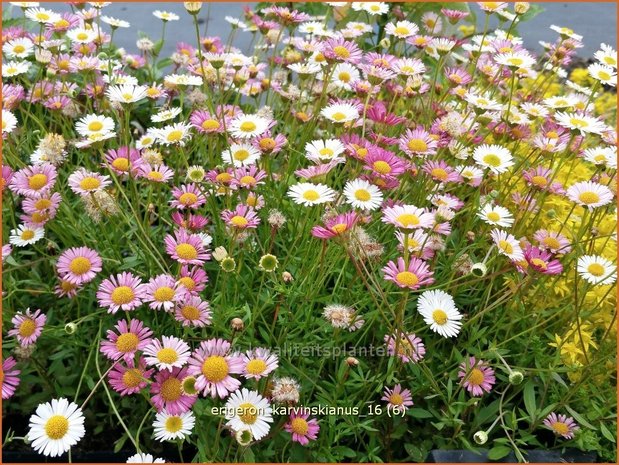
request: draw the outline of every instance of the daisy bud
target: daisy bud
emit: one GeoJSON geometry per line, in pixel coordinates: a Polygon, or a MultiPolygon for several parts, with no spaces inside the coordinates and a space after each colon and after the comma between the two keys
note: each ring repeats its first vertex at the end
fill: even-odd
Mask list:
{"type": "Polygon", "coordinates": [[[599,229],[595,227],[592,227],[590,231],[590,235],[594,237],[599,235],[599,229]]]}
{"type": "Polygon", "coordinates": [[[346,359],[346,363],[350,366],[356,366],[359,364],[359,360],[354,357],[349,357],[346,359]]]}
{"type": "Polygon", "coordinates": [[[391,42],[388,38],[384,38],[379,42],[379,46],[386,49],[390,47],[391,46],[391,42]]]}
{"type": "Polygon", "coordinates": [[[266,254],[261,257],[259,263],[259,268],[263,271],[268,272],[272,272],[276,270],[279,264],[277,257],[271,254],[266,254]]]}
{"type": "Polygon", "coordinates": [[[40,50],[36,49],[38,50],[35,50],[35,57],[36,61],[43,64],[47,64],[50,63],[53,55],[52,54],[49,50],[40,49],[40,50]]]}
{"type": "Polygon", "coordinates": [[[471,242],[475,240],[475,233],[472,231],[468,231],[466,234],[468,240],[471,241],[471,242]]]}
{"type": "Polygon", "coordinates": [[[525,14],[530,8],[530,3],[528,2],[515,2],[514,9],[515,13],[519,15],[525,14]]]}
{"type": "Polygon", "coordinates": [[[488,438],[488,434],[484,431],[479,431],[475,433],[473,437],[476,444],[481,445],[485,444],[487,442],[488,438]]]}
{"type": "Polygon", "coordinates": [[[183,4],[188,13],[192,14],[193,15],[197,14],[200,10],[202,6],[202,2],[183,2],[183,4]]]}
{"type": "Polygon", "coordinates": [[[290,273],[286,271],[282,273],[282,279],[287,283],[291,282],[294,279],[291,273],[290,273]]]}
{"type": "Polygon", "coordinates": [[[106,52],[101,52],[97,55],[97,59],[101,60],[99,61],[104,61],[108,59],[109,58],[106,52]]]}
{"type": "Polygon", "coordinates": [[[64,329],[67,334],[74,334],[77,330],[77,324],[70,322],[65,325],[64,329]]]}
{"type": "Polygon", "coordinates": [[[220,261],[220,265],[223,271],[228,272],[233,272],[236,268],[236,262],[234,258],[230,257],[225,257],[224,259],[220,261]]]}
{"type": "Polygon", "coordinates": [[[557,215],[555,210],[553,209],[549,209],[546,213],[546,217],[550,219],[552,219],[556,218],[557,215]]]}
{"type": "Polygon", "coordinates": [[[142,51],[150,51],[154,49],[154,42],[148,38],[141,38],[143,39],[139,39],[136,43],[137,48],[142,51]]]}
{"type": "Polygon", "coordinates": [[[486,275],[487,271],[487,267],[484,263],[478,262],[480,263],[476,263],[471,266],[471,272],[474,276],[478,277],[482,277],[486,275]]]}
{"type": "Polygon", "coordinates": [[[242,331],[244,328],[244,323],[242,319],[238,318],[233,318],[231,321],[231,326],[234,331],[242,331]]]}
{"type": "Polygon", "coordinates": [[[205,172],[204,168],[201,167],[196,165],[194,165],[189,167],[187,174],[187,179],[188,181],[197,182],[202,182],[204,179],[206,173],[205,172]]]}
{"type": "Polygon", "coordinates": [[[524,378],[524,376],[522,372],[518,371],[512,371],[509,375],[509,382],[513,385],[517,385],[521,384],[524,378]]]}
{"type": "Polygon", "coordinates": [[[181,387],[181,391],[187,395],[197,395],[199,391],[195,388],[196,378],[193,376],[187,376],[182,380],[181,387]]]}
{"type": "Polygon", "coordinates": [[[245,428],[241,429],[240,429],[235,432],[235,438],[239,444],[239,445],[243,446],[247,446],[252,442],[253,438],[251,431],[248,429],[243,429],[245,428]]]}
{"type": "Polygon", "coordinates": [[[226,250],[223,246],[220,246],[216,248],[215,249],[212,254],[213,258],[217,261],[220,262],[229,256],[226,250]]]}

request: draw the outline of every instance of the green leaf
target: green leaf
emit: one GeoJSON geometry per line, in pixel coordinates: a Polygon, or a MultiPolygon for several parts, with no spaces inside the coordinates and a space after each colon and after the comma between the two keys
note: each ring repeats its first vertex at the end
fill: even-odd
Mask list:
{"type": "Polygon", "coordinates": [[[535,386],[532,382],[528,382],[525,386],[523,392],[525,408],[531,419],[531,421],[535,421],[537,410],[535,391],[535,386]]]}
{"type": "Polygon", "coordinates": [[[566,405],[565,407],[567,411],[568,411],[581,426],[585,426],[593,430],[596,430],[596,428],[588,422],[586,421],[584,417],[575,411],[570,407],[566,405]]]}
{"type": "Polygon", "coordinates": [[[506,446],[498,445],[500,446],[496,446],[489,450],[488,455],[488,459],[493,460],[498,460],[506,456],[511,452],[511,448],[506,446]]]}
{"type": "Polygon", "coordinates": [[[600,423],[600,430],[603,436],[611,442],[614,443],[616,442],[616,439],[611,432],[606,426],[604,423],[600,423]]]}
{"type": "Polygon", "coordinates": [[[409,415],[414,416],[412,417],[422,419],[427,418],[431,418],[433,417],[432,413],[427,410],[420,408],[413,408],[409,410],[409,415]]]}
{"type": "Polygon", "coordinates": [[[243,461],[249,463],[255,463],[255,457],[251,447],[247,447],[244,452],[243,455],[243,461]]]}

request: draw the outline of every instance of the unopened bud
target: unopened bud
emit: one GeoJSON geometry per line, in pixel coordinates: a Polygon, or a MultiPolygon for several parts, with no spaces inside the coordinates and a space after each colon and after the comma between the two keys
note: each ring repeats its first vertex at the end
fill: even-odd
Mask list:
{"type": "Polygon", "coordinates": [[[228,255],[227,250],[222,246],[218,246],[220,247],[216,247],[212,254],[213,258],[217,261],[220,262],[226,258],[228,257],[228,255]]]}
{"type": "Polygon", "coordinates": [[[357,358],[353,357],[349,357],[346,359],[346,363],[350,366],[356,366],[359,364],[359,360],[357,358]]]}
{"type": "Polygon", "coordinates": [[[183,4],[186,10],[191,14],[197,14],[200,10],[202,6],[202,2],[183,2],[183,4]]]}
{"type": "Polygon", "coordinates": [[[530,3],[528,2],[515,2],[514,9],[515,13],[521,15],[526,13],[530,8],[530,3]]]}
{"type": "Polygon", "coordinates": [[[77,324],[70,322],[65,325],[64,329],[67,334],[74,334],[77,330],[77,324]]]}
{"type": "Polygon", "coordinates": [[[480,263],[476,263],[471,266],[471,272],[474,276],[478,277],[482,277],[486,275],[487,271],[487,267],[484,263],[478,262],[480,263]]]}
{"type": "Polygon", "coordinates": [[[244,323],[242,319],[238,318],[233,318],[231,321],[231,326],[233,330],[238,331],[242,331],[244,328],[244,323]]]}
{"type": "Polygon", "coordinates": [[[473,437],[476,444],[481,445],[485,444],[487,442],[488,438],[488,434],[484,431],[477,431],[474,435],[473,437]]]}
{"type": "Polygon", "coordinates": [[[514,371],[510,373],[508,378],[510,383],[513,385],[517,385],[521,384],[524,378],[524,374],[520,371],[514,371]]]}
{"type": "Polygon", "coordinates": [[[286,271],[282,273],[282,279],[287,283],[291,282],[294,279],[291,273],[290,273],[286,271]]]}
{"type": "Polygon", "coordinates": [[[386,49],[390,47],[391,46],[391,42],[388,38],[384,38],[379,42],[379,46],[386,49]]]}

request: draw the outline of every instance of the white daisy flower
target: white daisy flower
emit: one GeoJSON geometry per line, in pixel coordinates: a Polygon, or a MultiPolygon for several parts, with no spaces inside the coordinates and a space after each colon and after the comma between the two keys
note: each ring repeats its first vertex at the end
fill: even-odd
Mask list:
{"type": "Polygon", "coordinates": [[[252,435],[256,440],[260,440],[267,435],[270,429],[269,423],[273,423],[272,409],[268,401],[257,392],[243,388],[232,393],[225,405],[227,424],[234,432],[244,429],[249,429],[252,435]]]}
{"type": "Polygon", "coordinates": [[[430,290],[422,293],[418,300],[417,309],[424,319],[425,323],[429,325],[431,330],[446,338],[457,336],[461,328],[463,316],[458,310],[451,295],[441,290],[430,290]]]}
{"type": "Polygon", "coordinates": [[[573,113],[557,112],[555,115],[556,122],[562,126],[572,130],[578,130],[583,135],[587,133],[601,134],[607,130],[607,125],[600,119],[590,116],[577,113],[573,113]]]}
{"type": "MultiPolygon", "coordinates": [[[[385,14],[389,12],[389,5],[384,2],[358,2],[360,10],[365,11],[372,16],[385,14]]],[[[354,10],[357,2],[352,2],[353,8],[354,10]]]]}
{"type": "Polygon", "coordinates": [[[181,339],[173,336],[162,336],[160,341],[154,338],[151,343],[146,346],[143,351],[147,365],[155,365],[160,370],[167,370],[171,371],[175,367],[181,367],[185,365],[191,354],[191,350],[188,344],[181,339]]]}
{"type": "Polygon", "coordinates": [[[56,457],[62,455],[78,442],[85,435],[84,418],[81,409],[74,403],[64,398],[59,398],[38,406],[35,413],[30,417],[29,430],[27,438],[31,443],[34,450],[46,456],[56,457]]]}
{"type": "Polygon", "coordinates": [[[514,221],[512,214],[505,208],[500,206],[493,206],[487,203],[477,214],[478,217],[484,220],[488,224],[496,226],[504,227],[508,227],[512,225],[514,221]]]}
{"type": "Polygon", "coordinates": [[[591,148],[584,150],[583,154],[583,158],[588,161],[594,164],[599,165],[604,165],[609,168],[613,169],[617,169],[617,150],[616,146],[610,146],[606,147],[602,146],[602,147],[591,148]]]}
{"type": "Polygon", "coordinates": [[[394,72],[401,75],[408,76],[414,76],[423,74],[426,70],[426,67],[422,61],[418,59],[414,58],[405,57],[397,60],[394,64],[392,68],[394,72]]]}
{"type": "Polygon", "coordinates": [[[28,8],[25,12],[25,16],[32,21],[37,22],[42,24],[46,24],[55,23],[61,20],[61,15],[52,11],[52,10],[36,7],[32,8],[28,8]]]}
{"type": "Polygon", "coordinates": [[[499,174],[507,171],[514,163],[511,153],[507,148],[497,145],[488,145],[484,144],[475,148],[473,153],[473,157],[476,163],[481,166],[489,169],[494,173],[499,174]]]}
{"type": "Polygon", "coordinates": [[[318,21],[309,21],[303,23],[299,25],[298,32],[302,34],[308,34],[323,35],[326,31],[325,27],[323,23],[318,21]]]}
{"type": "Polygon", "coordinates": [[[229,133],[236,138],[242,138],[244,139],[258,136],[264,133],[269,127],[270,121],[266,118],[255,115],[241,115],[231,121],[227,128],[229,133]]]}
{"type": "Polygon", "coordinates": [[[8,62],[2,63],[2,77],[12,77],[27,73],[30,67],[30,63],[26,61],[10,61],[8,62]]]}
{"type": "Polygon", "coordinates": [[[179,16],[173,13],[159,10],[154,10],[153,15],[159,19],[160,19],[165,22],[170,21],[176,21],[180,19],[179,16]]]}
{"type": "Polygon", "coordinates": [[[600,64],[595,63],[590,65],[588,69],[590,76],[604,84],[614,87],[616,87],[617,83],[617,76],[616,71],[612,67],[600,64]]]}
{"type": "Polygon", "coordinates": [[[317,63],[307,63],[295,63],[288,65],[288,69],[298,74],[303,76],[307,76],[316,74],[320,72],[323,67],[317,63]]]}
{"type": "MultiPolygon", "coordinates": [[[[111,75],[103,74],[103,81],[109,84],[137,86],[139,81],[134,76],[119,74],[115,74],[111,75]]],[[[107,69],[102,70],[107,72],[107,69]]]]}
{"type": "Polygon", "coordinates": [[[141,85],[137,86],[131,85],[115,85],[107,87],[106,94],[110,101],[122,103],[132,103],[137,102],[147,97],[147,87],[141,85]]]}
{"type": "Polygon", "coordinates": [[[12,112],[8,110],[2,109],[2,134],[11,133],[17,126],[18,121],[12,112]]]}
{"type": "Polygon", "coordinates": [[[126,463],[165,463],[165,460],[160,458],[154,458],[151,454],[137,453],[127,459],[126,463]]]}
{"type": "Polygon", "coordinates": [[[229,149],[226,149],[222,154],[222,160],[226,163],[234,165],[236,167],[248,166],[253,165],[260,159],[260,151],[250,144],[244,143],[240,144],[232,144],[229,149]]]}
{"type": "Polygon", "coordinates": [[[407,38],[416,35],[419,31],[419,27],[415,24],[409,21],[403,20],[405,21],[397,21],[395,24],[391,23],[387,24],[385,28],[385,34],[392,35],[398,38],[407,38]]]}
{"type": "Polygon", "coordinates": [[[502,109],[502,105],[485,94],[481,95],[473,92],[467,91],[463,98],[471,105],[477,108],[484,110],[494,110],[494,111],[502,109]]]}
{"type": "Polygon", "coordinates": [[[113,28],[128,28],[130,27],[130,23],[126,21],[107,16],[101,16],[101,21],[109,25],[113,28]]]}
{"type": "Polygon", "coordinates": [[[333,201],[336,195],[335,191],[323,184],[303,183],[299,183],[289,187],[287,195],[296,203],[306,206],[310,206],[333,201]]]}
{"type": "MultiPolygon", "coordinates": [[[[361,77],[359,70],[354,66],[348,63],[338,63],[331,74],[330,82],[334,84],[337,88],[347,90],[352,90],[352,84],[359,80],[361,77]]],[[[323,81],[324,77],[323,72],[317,78],[323,81]]]]}
{"type": "Polygon", "coordinates": [[[613,193],[607,186],[591,181],[582,181],[575,184],[568,188],[566,194],[568,198],[579,205],[592,209],[606,205],[612,202],[613,198],[613,193]]]}
{"type": "Polygon", "coordinates": [[[25,58],[29,56],[33,53],[34,48],[34,44],[30,39],[26,38],[17,38],[7,42],[3,45],[2,50],[5,55],[10,58],[25,58]]]}
{"type": "Polygon", "coordinates": [[[86,137],[92,134],[105,133],[115,130],[115,123],[112,118],[101,115],[91,114],[83,117],[76,123],[76,131],[82,136],[86,137]]]}
{"type": "Polygon", "coordinates": [[[155,137],[152,133],[152,129],[149,129],[141,138],[136,141],[136,148],[139,150],[152,146],[155,141],[155,137]]]}
{"type": "Polygon", "coordinates": [[[178,107],[171,107],[173,108],[159,110],[159,112],[151,116],[151,122],[163,122],[174,118],[180,114],[182,110],[178,107]]]}
{"type": "Polygon", "coordinates": [[[351,104],[343,103],[338,103],[329,105],[322,109],[321,115],[331,121],[337,123],[345,123],[353,121],[359,118],[359,112],[355,106],[351,104]]]}
{"type": "Polygon", "coordinates": [[[429,235],[421,229],[415,229],[412,233],[406,234],[400,231],[396,231],[396,237],[403,250],[407,248],[410,253],[420,251],[428,244],[429,240],[429,235]]]}
{"type": "Polygon", "coordinates": [[[9,242],[11,244],[19,247],[23,247],[37,242],[44,237],[44,228],[38,227],[33,227],[25,225],[19,225],[17,228],[10,231],[9,242]]]}
{"type": "Polygon", "coordinates": [[[151,132],[158,142],[165,145],[171,145],[178,144],[182,146],[185,144],[185,140],[190,136],[191,125],[181,122],[168,125],[163,128],[152,128],[151,132]]]}
{"type": "Polygon", "coordinates": [[[11,5],[19,7],[24,9],[28,8],[32,8],[39,7],[40,3],[38,2],[9,2],[11,5]]]}
{"type": "Polygon", "coordinates": [[[594,255],[586,255],[579,258],[577,264],[577,270],[581,277],[591,284],[598,285],[598,284],[605,285],[613,284],[616,280],[617,276],[616,271],[616,265],[614,265],[608,260],[600,256],[594,255]]]}
{"type": "Polygon", "coordinates": [[[605,44],[601,44],[601,50],[594,53],[594,58],[604,65],[610,66],[617,69],[617,51],[610,46],[605,44]]]}
{"type": "Polygon", "coordinates": [[[514,261],[521,261],[525,258],[520,244],[514,236],[502,230],[497,229],[493,229],[490,234],[495,244],[499,250],[499,252],[514,261]]]}
{"type": "Polygon", "coordinates": [[[225,21],[226,21],[234,27],[237,27],[243,29],[247,27],[247,24],[241,20],[237,18],[230,16],[225,16],[225,21]]]}
{"type": "Polygon", "coordinates": [[[72,42],[80,44],[87,44],[92,42],[96,40],[99,34],[92,29],[80,28],[75,28],[67,31],[66,35],[72,42]]]}
{"type": "Polygon", "coordinates": [[[239,69],[245,66],[249,66],[253,64],[253,59],[241,53],[227,53],[225,56],[225,64],[234,68],[239,69]]]}
{"type": "Polygon", "coordinates": [[[560,27],[555,25],[551,25],[550,28],[552,30],[559,33],[561,36],[573,39],[577,41],[581,41],[583,38],[583,36],[575,33],[572,29],[565,27],[560,27]]]}
{"type": "Polygon", "coordinates": [[[332,160],[337,159],[343,159],[339,156],[345,151],[345,146],[337,139],[328,139],[326,140],[316,140],[306,143],[305,148],[307,158],[315,162],[332,160]]]}
{"type": "Polygon", "coordinates": [[[183,85],[188,86],[201,86],[203,83],[203,79],[199,76],[180,74],[173,74],[165,77],[164,82],[169,85],[179,86],[183,85]]]}
{"type": "Polygon", "coordinates": [[[524,68],[532,68],[536,62],[535,58],[525,51],[519,51],[515,52],[501,53],[495,56],[494,59],[497,64],[517,69],[524,68]]]}
{"type": "Polygon", "coordinates": [[[541,105],[536,103],[524,102],[520,107],[524,112],[533,117],[543,118],[547,117],[549,113],[548,109],[541,105]]]}
{"type": "Polygon", "coordinates": [[[363,179],[355,179],[357,180],[348,181],[345,186],[343,191],[346,198],[347,203],[356,208],[364,210],[375,210],[379,208],[383,201],[383,195],[378,187],[363,179]]]}
{"type": "Polygon", "coordinates": [[[195,416],[191,410],[178,415],[171,415],[164,410],[156,414],[156,419],[153,423],[155,440],[166,441],[180,439],[184,439],[185,437],[190,435],[195,423],[195,416]]]}
{"type": "Polygon", "coordinates": [[[568,95],[564,96],[554,96],[544,99],[543,103],[548,107],[554,109],[574,107],[578,103],[578,99],[573,95],[568,95]]]}

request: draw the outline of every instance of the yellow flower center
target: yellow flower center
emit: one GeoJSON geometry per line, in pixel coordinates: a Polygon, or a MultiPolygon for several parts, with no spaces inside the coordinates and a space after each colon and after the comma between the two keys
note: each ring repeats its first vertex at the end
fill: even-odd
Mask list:
{"type": "Polygon", "coordinates": [[[246,160],[250,155],[249,151],[242,149],[238,150],[233,154],[233,157],[235,160],[242,161],[246,160]]]}
{"type": "Polygon", "coordinates": [[[78,40],[84,40],[88,39],[88,34],[84,32],[81,32],[77,34],[76,37],[78,40]]]}
{"type": "Polygon", "coordinates": [[[111,297],[112,302],[116,305],[122,305],[130,303],[134,299],[135,295],[133,291],[130,287],[126,286],[119,286],[112,292],[111,297]]]}
{"type": "Polygon", "coordinates": [[[16,45],[13,47],[13,51],[15,54],[19,54],[24,52],[25,51],[25,47],[22,45],[16,45]]]}
{"type": "Polygon", "coordinates": [[[442,181],[446,181],[448,177],[448,173],[442,168],[434,168],[431,172],[432,177],[433,177],[442,181]]]}
{"type": "Polygon", "coordinates": [[[262,150],[272,150],[274,149],[276,145],[276,141],[272,138],[266,137],[268,138],[264,138],[259,141],[259,145],[262,150]]]}
{"type": "Polygon", "coordinates": [[[341,234],[347,230],[347,225],[344,223],[340,223],[331,227],[331,230],[337,234],[341,234]]]}
{"type": "Polygon", "coordinates": [[[611,75],[608,73],[604,71],[599,71],[598,73],[598,77],[602,80],[606,81],[611,79],[611,75]]]}
{"type": "Polygon", "coordinates": [[[241,228],[245,227],[248,223],[248,221],[245,217],[238,215],[236,215],[230,219],[230,222],[235,226],[241,228]]]}
{"type": "Polygon", "coordinates": [[[213,119],[206,119],[201,125],[201,127],[205,130],[215,130],[219,128],[221,124],[217,121],[213,119]]]}
{"type": "Polygon", "coordinates": [[[124,172],[128,171],[129,167],[129,161],[127,158],[123,158],[121,157],[122,158],[117,158],[112,162],[112,166],[118,170],[124,172]]]}
{"type": "Polygon", "coordinates": [[[41,223],[47,220],[49,215],[37,212],[36,212],[34,213],[33,213],[31,218],[33,223],[41,223]]]}
{"type": "Polygon", "coordinates": [[[341,121],[345,119],[346,117],[347,116],[343,113],[341,112],[337,112],[333,114],[332,115],[332,119],[336,121],[341,121]]]}
{"type": "Polygon", "coordinates": [[[599,277],[603,276],[605,272],[605,268],[601,265],[597,263],[593,263],[588,266],[587,271],[594,276],[599,277]]]}
{"type": "Polygon", "coordinates": [[[80,181],[80,187],[84,190],[93,190],[99,188],[101,183],[100,182],[97,178],[93,177],[86,177],[80,181]]]}
{"type": "Polygon", "coordinates": [[[99,121],[92,121],[88,126],[88,130],[95,132],[100,131],[102,128],[103,130],[103,123],[102,123],[99,121]]]}
{"type": "Polygon", "coordinates": [[[67,433],[69,429],[69,421],[65,416],[61,415],[53,415],[46,421],[45,426],[45,430],[46,434],[50,439],[55,440],[59,440],[63,438],[67,433]]]}
{"type": "Polygon", "coordinates": [[[46,185],[48,181],[48,177],[44,174],[38,173],[40,174],[35,174],[29,177],[28,182],[29,188],[30,188],[34,190],[38,190],[46,186],[46,185]]]}
{"type": "Polygon", "coordinates": [[[398,222],[405,227],[414,226],[418,225],[420,222],[418,216],[413,214],[407,213],[406,213],[399,215],[396,219],[397,223],[398,222]]]}
{"type": "Polygon", "coordinates": [[[588,205],[596,203],[600,201],[600,197],[597,193],[588,191],[589,192],[582,192],[579,196],[579,200],[583,203],[588,205]]]}
{"type": "Polygon", "coordinates": [[[63,18],[61,19],[55,23],[54,24],[55,27],[60,28],[65,28],[69,26],[71,24],[65,19],[63,18]]]}
{"type": "Polygon", "coordinates": [[[547,264],[544,260],[537,258],[532,258],[531,261],[532,264],[539,268],[543,270],[546,270],[547,268],[547,264]]]}
{"type": "Polygon", "coordinates": [[[43,12],[38,12],[35,17],[40,21],[46,21],[50,19],[49,15],[43,12]]]}
{"type": "Polygon", "coordinates": [[[488,213],[487,212],[486,218],[492,222],[498,222],[501,218],[499,214],[496,212],[492,211],[488,213]]]}
{"type": "Polygon", "coordinates": [[[448,319],[448,317],[446,313],[441,309],[437,309],[433,311],[432,316],[433,319],[435,323],[439,325],[443,325],[447,323],[448,319]]]}
{"type": "Polygon", "coordinates": [[[536,175],[538,176],[533,176],[531,180],[532,184],[533,184],[539,187],[544,187],[548,184],[548,180],[543,176],[536,175]]]}
{"type": "Polygon", "coordinates": [[[35,235],[34,231],[33,231],[29,229],[25,229],[21,234],[21,239],[27,241],[33,239],[35,235]]]}
{"type": "Polygon", "coordinates": [[[254,359],[250,361],[249,361],[246,366],[246,371],[251,374],[256,375],[258,375],[262,373],[267,369],[267,365],[266,364],[263,360],[259,359],[254,359]]]}
{"type": "Polygon", "coordinates": [[[515,57],[512,57],[507,60],[507,61],[509,65],[516,66],[521,66],[523,63],[523,59],[515,57]]]}
{"type": "Polygon", "coordinates": [[[389,397],[389,402],[394,405],[402,405],[404,400],[402,396],[400,394],[396,393],[392,393],[389,397]]]}
{"type": "Polygon", "coordinates": [[[69,268],[72,273],[77,275],[81,275],[90,271],[91,267],[91,262],[88,258],[84,257],[76,257],[70,262],[69,268]]]}
{"type": "Polygon", "coordinates": [[[166,431],[170,432],[171,433],[175,433],[182,429],[182,421],[180,417],[178,416],[171,416],[166,419],[165,426],[166,431]]]}
{"type": "Polygon", "coordinates": [[[319,199],[320,197],[319,193],[316,191],[311,189],[306,191],[303,194],[303,198],[306,200],[311,201],[315,201],[319,199]]]}
{"type": "Polygon", "coordinates": [[[575,118],[570,118],[570,123],[576,128],[584,128],[588,126],[588,125],[587,121],[581,119],[575,118]]]}
{"type": "Polygon", "coordinates": [[[494,167],[497,167],[501,165],[501,158],[494,154],[488,154],[483,157],[483,161],[486,165],[494,167]]]}
{"type": "Polygon", "coordinates": [[[170,142],[177,142],[181,140],[183,136],[183,132],[180,130],[173,130],[168,134],[167,139],[170,142]]]}
{"type": "Polygon", "coordinates": [[[399,26],[395,28],[394,31],[396,35],[402,35],[402,36],[410,34],[410,32],[408,28],[401,26],[399,26]]]}
{"type": "Polygon", "coordinates": [[[551,425],[552,429],[558,434],[560,435],[564,435],[569,433],[569,427],[563,422],[561,422],[557,421],[551,425]]]}
{"type": "Polygon", "coordinates": [[[165,402],[172,402],[176,401],[180,398],[182,394],[181,387],[181,381],[176,378],[169,378],[162,382],[160,389],[160,394],[162,398],[165,402]]]}
{"type": "Polygon", "coordinates": [[[174,297],[175,293],[173,289],[167,286],[162,286],[155,290],[153,294],[154,299],[159,302],[165,302],[170,301],[174,297]]]}
{"type": "Polygon", "coordinates": [[[500,240],[498,244],[499,248],[508,254],[512,254],[514,249],[513,248],[513,247],[509,242],[504,240],[500,240]]]}
{"type": "Polygon", "coordinates": [[[195,247],[190,244],[186,243],[181,243],[176,246],[175,250],[178,257],[184,260],[192,260],[197,259],[198,253],[195,247]]]}
{"type": "Polygon", "coordinates": [[[125,386],[129,388],[137,388],[143,380],[142,371],[137,368],[130,368],[125,371],[122,376],[122,381],[125,386]]]}
{"type": "Polygon", "coordinates": [[[343,82],[347,83],[351,80],[351,76],[350,73],[343,71],[345,72],[340,72],[338,75],[338,79],[343,82]]]}
{"type": "Polygon", "coordinates": [[[412,151],[417,152],[425,152],[428,148],[427,144],[424,140],[417,138],[415,138],[410,140],[407,144],[408,148],[412,151]]]}
{"type": "Polygon", "coordinates": [[[244,121],[239,127],[241,131],[246,132],[252,132],[256,130],[256,124],[250,121],[244,121]]]}
{"type": "Polygon", "coordinates": [[[198,320],[200,316],[200,312],[198,308],[194,306],[190,305],[185,305],[187,306],[182,307],[181,312],[182,316],[188,320],[198,320]]]}
{"type": "Polygon", "coordinates": [[[370,200],[371,196],[371,195],[367,190],[363,189],[358,189],[354,194],[355,198],[360,201],[366,202],[370,200]]]}
{"type": "Polygon", "coordinates": [[[117,350],[124,353],[129,352],[135,351],[137,348],[139,343],[139,339],[137,335],[133,333],[123,333],[117,338],[116,345],[117,350]]]}
{"type": "Polygon", "coordinates": [[[178,359],[178,354],[175,349],[169,348],[163,348],[158,351],[157,356],[158,360],[163,363],[170,364],[175,363],[178,359]]]}
{"type": "Polygon", "coordinates": [[[334,151],[331,149],[326,147],[321,149],[320,148],[319,153],[323,156],[327,157],[331,157],[334,155],[334,151]]]}
{"type": "Polygon", "coordinates": [[[148,178],[155,181],[161,181],[163,178],[163,174],[160,172],[156,171],[152,171],[148,174],[148,178]]]}
{"type": "Polygon", "coordinates": [[[133,94],[127,93],[123,94],[122,93],[122,97],[125,101],[129,102],[133,100],[133,94]]]}
{"type": "Polygon", "coordinates": [[[468,380],[469,384],[476,386],[478,386],[483,383],[484,379],[484,375],[482,371],[481,370],[477,368],[473,368],[470,373],[467,380],[468,380]]]}
{"type": "Polygon", "coordinates": [[[396,280],[397,282],[406,286],[412,287],[418,284],[419,280],[416,274],[413,273],[408,271],[403,271],[405,272],[399,272],[396,276],[396,280]]]}
{"type": "Polygon", "coordinates": [[[553,237],[547,237],[542,240],[543,244],[548,247],[552,249],[559,249],[561,245],[558,239],[557,239],[553,237]]]}
{"type": "Polygon", "coordinates": [[[333,51],[339,58],[346,59],[350,57],[350,53],[346,47],[342,46],[337,46],[333,48],[333,51]]]}
{"type": "Polygon", "coordinates": [[[257,420],[258,416],[258,410],[253,404],[249,403],[244,403],[239,405],[237,409],[239,419],[244,423],[250,425],[254,424],[257,420]]]}
{"type": "Polygon", "coordinates": [[[181,278],[180,277],[179,281],[186,289],[191,291],[195,288],[196,284],[194,280],[190,277],[186,276],[181,278]]]}
{"type": "Polygon", "coordinates": [[[381,160],[380,160],[373,163],[373,168],[379,173],[384,175],[385,174],[389,174],[392,170],[391,166],[386,162],[381,160]]]}
{"type": "Polygon", "coordinates": [[[307,421],[304,419],[299,417],[295,417],[291,422],[291,428],[292,432],[302,436],[307,434],[309,427],[307,421]]]}
{"type": "Polygon", "coordinates": [[[190,205],[194,203],[198,200],[198,198],[196,194],[187,192],[188,193],[183,193],[179,198],[179,202],[184,205],[190,205]]]}
{"type": "Polygon", "coordinates": [[[223,381],[228,375],[229,371],[229,367],[224,357],[217,355],[211,356],[205,359],[202,365],[201,371],[204,376],[209,382],[216,383],[223,381]]]}
{"type": "Polygon", "coordinates": [[[251,185],[256,183],[256,179],[252,176],[246,175],[247,176],[243,176],[240,180],[241,183],[251,185]]]}
{"type": "Polygon", "coordinates": [[[36,324],[34,320],[28,318],[23,321],[20,325],[18,331],[20,336],[26,338],[26,337],[30,337],[35,332],[36,328],[36,324]]]}
{"type": "Polygon", "coordinates": [[[605,56],[603,59],[604,62],[609,65],[615,65],[617,64],[617,60],[613,57],[609,56],[605,56]]]}

